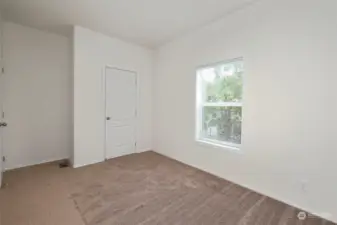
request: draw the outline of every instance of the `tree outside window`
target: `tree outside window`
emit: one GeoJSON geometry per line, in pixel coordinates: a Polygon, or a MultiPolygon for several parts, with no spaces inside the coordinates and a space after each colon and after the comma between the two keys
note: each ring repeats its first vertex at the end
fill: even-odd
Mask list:
{"type": "Polygon", "coordinates": [[[242,81],[244,71],[242,58],[230,62],[218,64],[214,66],[202,68],[197,71],[198,78],[197,87],[197,139],[215,143],[217,144],[234,146],[238,147],[241,143],[242,106],[242,81]]]}

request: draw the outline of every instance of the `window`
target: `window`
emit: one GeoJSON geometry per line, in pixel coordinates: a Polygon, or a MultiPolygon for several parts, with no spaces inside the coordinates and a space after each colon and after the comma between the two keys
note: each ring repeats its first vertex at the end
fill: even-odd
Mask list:
{"type": "Polygon", "coordinates": [[[242,104],[242,79],[244,70],[243,67],[243,59],[237,59],[229,62],[220,63],[213,66],[204,67],[197,70],[197,127],[196,125],[197,140],[217,145],[224,146],[239,147],[241,143],[242,104]]]}

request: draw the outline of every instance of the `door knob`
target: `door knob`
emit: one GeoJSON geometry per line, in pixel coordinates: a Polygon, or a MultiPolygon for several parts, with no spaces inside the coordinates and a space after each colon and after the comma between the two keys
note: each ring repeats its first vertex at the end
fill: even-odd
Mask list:
{"type": "Polygon", "coordinates": [[[106,120],[110,120],[111,118],[110,117],[106,117],[106,120]]]}
{"type": "Polygon", "coordinates": [[[4,123],[0,123],[0,127],[6,127],[7,125],[7,123],[3,122],[4,123]]]}

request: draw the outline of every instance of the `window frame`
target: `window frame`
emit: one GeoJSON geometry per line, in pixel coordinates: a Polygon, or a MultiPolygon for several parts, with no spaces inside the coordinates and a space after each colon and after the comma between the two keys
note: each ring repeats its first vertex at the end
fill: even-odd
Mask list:
{"type": "MultiPolygon", "coordinates": [[[[244,63],[243,57],[238,57],[240,58],[235,58],[230,60],[224,61],[219,62],[206,65],[200,66],[196,68],[196,106],[195,111],[196,109],[195,126],[195,140],[199,143],[209,145],[212,147],[229,149],[234,150],[240,150],[242,143],[242,135],[241,138],[241,143],[239,144],[207,138],[202,137],[201,132],[202,132],[203,114],[203,107],[241,107],[241,113],[243,113],[243,99],[239,102],[207,102],[203,96],[204,92],[202,90],[202,85],[201,71],[209,68],[213,68],[217,66],[222,65],[228,64],[240,61],[244,63]]],[[[243,79],[242,81],[242,97],[243,95],[243,79]]],[[[241,123],[241,132],[242,130],[242,121],[241,123]]]]}

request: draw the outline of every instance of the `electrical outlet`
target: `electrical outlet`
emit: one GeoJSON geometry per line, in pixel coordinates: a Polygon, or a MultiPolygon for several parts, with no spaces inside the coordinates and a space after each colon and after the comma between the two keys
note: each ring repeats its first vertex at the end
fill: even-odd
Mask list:
{"type": "Polygon", "coordinates": [[[308,190],[308,180],[303,180],[301,181],[300,182],[300,186],[301,192],[306,193],[308,190]]]}

